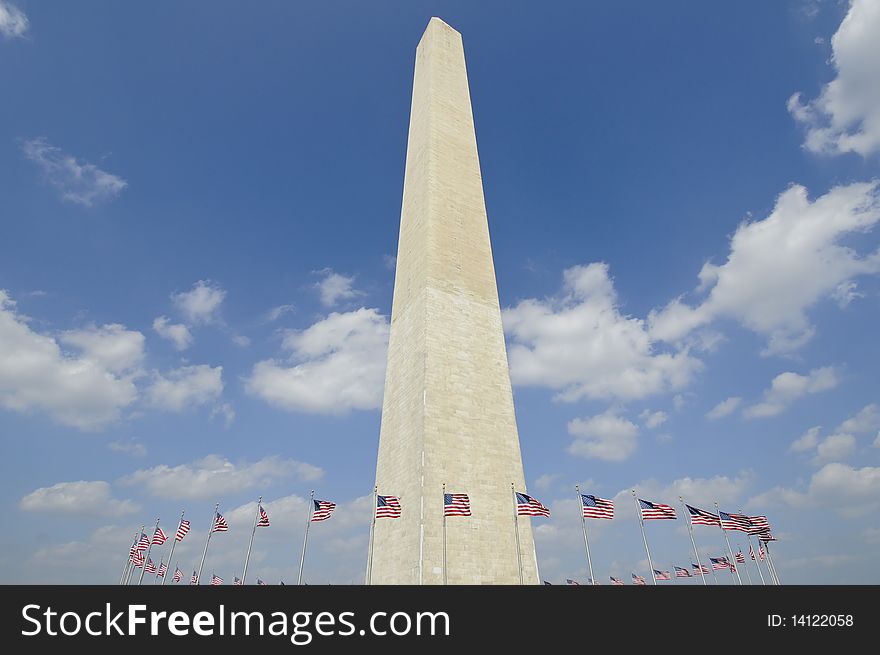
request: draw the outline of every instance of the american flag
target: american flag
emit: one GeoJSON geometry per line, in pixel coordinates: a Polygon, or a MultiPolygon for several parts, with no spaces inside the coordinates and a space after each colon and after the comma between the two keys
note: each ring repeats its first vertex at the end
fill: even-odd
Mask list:
{"type": "Polygon", "coordinates": [[[747,533],[750,531],[751,523],[748,516],[737,514],[731,514],[721,511],[723,512],[719,512],[720,522],[723,529],[730,531],[739,531],[747,533]]]}
{"type": "Polygon", "coordinates": [[[157,526],[154,533],[152,540],[152,545],[160,545],[164,544],[167,539],[167,537],[164,532],[161,528],[157,526]]]}
{"type": "Polygon", "coordinates": [[[168,567],[166,563],[162,563],[159,568],[157,574],[158,577],[163,577],[164,579],[168,567]]]}
{"type": "Polygon", "coordinates": [[[156,573],[156,567],[151,558],[150,558],[145,568],[145,572],[148,573],[152,574],[156,573]]]}
{"type": "Polygon", "coordinates": [[[234,586],[242,586],[242,581],[236,576],[234,576],[233,585],[234,586]]]}
{"type": "Polygon", "coordinates": [[[583,508],[583,518],[612,519],[614,512],[614,506],[613,501],[600,498],[593,495],[589,495],[581,494],[581,500],[583,508]]]}
{"type": "Polygon", "coordinates": [[[219,586],[223,584],[223,579],[220,577],[212,573],[212,577],[211,586],[219,586]]]}
{"type": "Polygon", "coordinates": [[[540,501],[524,493],[515,492],[517,505],[516,510],[518,516],[537,516],[550,517],[550,510],[544,506],[540,501]]]}
{"type": "Polygon", "coordinates": [[[704,565],[699,565],[692,562],[692,566],[695,575],[706,575],[710,573],[710,570],[704,565]]]}
{"type": "Polygon", "coordinates": [[[673,507],[660,503],[654,503],[640,499],[638,500],[643,520],[658,519],[676,519],[676,513],[673,507]]]}
{"type": "Polygon", "coordinates": [[[714,558],[710,557],[710,562],[711,560],[713,570],[722,570],[730,568],[730,564],[726,557],[714,558]]]}
{"type": "Polygon", "coordinates": [[[267,583],[261,579],[258,578],[257,581],[257,585],[260,586],[267,586],[267,583]]]}
{"type": "Polygon", "coordinates": [[[641,576],[639,576],[632,572],[632,576],[633,584],[638,585],[646,585],[646,583],[645,579],[641,576]]]}
{"type": "Polygon", "coordinates": [[[751,534],[770,533],[770,526],[767,517],[762,515],[763,516],[752,516],[748,517],[750,521],[751,525],[749,532],[751,534]]]}
{"type": "Polygon", "coordinates": [[[625,585],[624,581],[613,576],[610,576],[611,584],[614,586],[621,586],[625,585]]]}
{"type": "Polygon", "coordinates": [[[321,521],[326,520],[330,517],[336,506],[336,504],[331,502],[319,500],[313,500],[314,508],[311,521],[321,521]]]}
{"type": "Polygon", "coordinates": [[[690,572],[687,568],[677,567],[679,566],[674,566],[675,573],[676,577],[692,577],[690,572]]]}
{"type": "Polygon", "coordinates": [[[756,559],[754,551],[750,543],[749,547],[749,551],[750,559],[753,561],[757,560],[756,559]]]}
{"type": "Polygon", "coordinates": [[[130,561],[137,567],[142,566],[144,559],[144,555],[138,550],[133,547],[130,551],[130,561]]]}
{"type": "Polygon", "coordinates": [[[401,510],[400,499],[395,496],[390,496],[377,495],[376,518],[387,518],[396,519],[401,517],[401,510]]]}
{"type": "Polygon", "coordinates": [[[567,579],[566,582],[567,585],[578,586],[580,586],[580,583],[572,579],[567,579]]]}
{"type": "Polygon", "coordinates": [[[174,574],[172,579],[174,583],[178,583],[182,579],[183,573],[179,568],[180,567],[176,567],[174,574]]]}
{"type": "Polygon", "coordinates": [[[656,580],[667,581],[673,579],[669,571],[661,571],[654,569],[654,575],[656,580]]]}
{"type": "Polygon", "coordinates": [[[133,565],[135,568],[139,568],[143,566],[144,566],[144,556],[140,553],[138,553],[138,557],[137,558],[133,560],[133,565]]]}
{"type": "Polygon", "coordinates": [[[269,527],[270,523],[268,515],[262,506],[260,504],[259,511],[260,517],[255,527],[269,527]]]}
{"type": "Polygon", "coordinates": [[[444,516],[471,516],[471,513],[468,494],[463,493],[448,493],[444,495],[444,516]]]}
{"type": "Polygon", "coordinates": [[[718,516],[708,511],[696,508],[686,504],[686,507],[691,518],[692,525],[720,525],[720,520],[718,516]]]}
{"type": "Polygon", "coordinates": [[[764,561],[765,557],[765,551],[763,543],[761,543],[759,547],[758,554],[760,561],[764,561]]]}
{"type": "Polygon", "coordinates": [[[181,520],[179,527],[176,534],[175,539],[178,542],[182,541],[183,539],[190,530],[190,521],[186,520],[181,520]]]}
{"type": "Polygon", "coordinates": [[[198,585],[199,583],[199,579],[196,571],[194,569],[192,576],[191,575],[190,585],[198,585]]]}
{"type": "Polygon", "coordinates": [[[774,541],[778,540],[774,537],[773,537],[771,533],[767,532],[768,533],[763,533],[758,535],[757,537],[759,541],[760,542],[765,542],[774,541]]]}
{"type": "Polygon", "coordinates": [[[217,532],[223,532],[228,531],[228,524],[225,518],[218,512],[215,517],[214,525],[211,531],[212,533],[217,532]]]}
{"type": "Polygon", "coordinates": [[[745,564],[745,557],[741,550],[735,554],[735,558],[736,562],[741,564],[745,564]]]}
{"type": "Polygon", "coordinates": [[[149,537],[142,532],[140,539],[136,547],[140,551],[146,551],[150,545],[150,541],[149,537]]]}

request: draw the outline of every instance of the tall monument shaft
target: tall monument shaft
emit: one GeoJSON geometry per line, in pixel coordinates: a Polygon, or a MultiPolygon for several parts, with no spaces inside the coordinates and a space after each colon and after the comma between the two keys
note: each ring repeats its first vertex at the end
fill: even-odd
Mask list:
{"type": "MultiPolygon", "coordinates": [[[[445,549],[448,584],[520,584],[512,484],[521,492],[525,487],[491,248],[461,34],[437,18],[432,18],[417,47],[387,367],[376,478],[378,493],[401,497],[402,518],[376,520],[370,580],[372,584],[443,584],[445,549]],[[472,517],[447,517],[444,541],[443,484],[448,493],[468,493],[472,517]]],[[[519,548],[524,583],[537,584],[538,572],[529,517],[518,518],[519,548]]]]}

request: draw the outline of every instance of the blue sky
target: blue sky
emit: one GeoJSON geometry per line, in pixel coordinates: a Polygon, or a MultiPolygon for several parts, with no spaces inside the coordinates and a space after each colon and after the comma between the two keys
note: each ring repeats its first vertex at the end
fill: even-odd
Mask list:
{"type": "MultiPolygon", "coordinates": [[[[358,583],[363,578],[403,176],[414,49],[430,16],[438,15],[463,34],[527,482],[531,493],[553,508],[552,519],[534,519],[541,576],[554,582],[587,576],[573,486],[618,502],[616,520],[590,527],[596,578],[649,573],[628,489],[654,501],[676,503],[679,493],[694,504],[768,515],[779,538],[773,550],[783,582],[879,582],[871,559],[880,541],[880,352],[876,346],[880,291],[877,225],[880,220],[880,14],[874,2],[795,1],[739,4],[410,2],[384,3],[150,3],[149,8],[109,2],[55,3],[1,0],[0,11],[0,423],[4,472],[0,485],[0,512],[11,529],[0,540],[0,582],[117,582],[132,532],[159,516],[169,532],[184,508],[194,530],[175,553],[183,570],[197,565],[212,506],[218,501],[232,528],[213,539],[206,566],[229,580],[240,571],[257,496],[261,495],[274,525],[258,533],[248,578],[295,579],[308,491],[340,504],[336,516],[312,530],[305,578],[312,582],[358,583]]],[[[659,568],[689,564],[690,543],[680,522],[646,526],[659,568]]],[[[723,554],[719,531],[696,528],[702,555],[723,554]]]]}

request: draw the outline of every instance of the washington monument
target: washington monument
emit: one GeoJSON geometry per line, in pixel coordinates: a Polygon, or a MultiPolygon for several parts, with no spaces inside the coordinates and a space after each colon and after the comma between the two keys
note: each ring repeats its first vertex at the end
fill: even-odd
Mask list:
{"type": "Polygon", "coordinates": [[[372,584],[535,584],[539,582],[530,518],[520,517],[516,523],[513,490],[526,491],[513,403],[461,34],[438,18],[432,18],[417,46],[386,375],[376,479],[378,494],[400,496],[402,518],[376,520],[367,581],[372,584]],[[472,516],[444,518],[443,485],[448,493],[468,493],[472,516]]]}

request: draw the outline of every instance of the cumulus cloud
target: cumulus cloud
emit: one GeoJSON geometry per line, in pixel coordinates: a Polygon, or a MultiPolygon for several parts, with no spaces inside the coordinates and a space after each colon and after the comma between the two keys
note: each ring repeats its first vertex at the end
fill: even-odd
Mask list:
{"type": "Polygon", "coordinates": [[[39,167],[48,183],[61,193],[62,199],[85,206],[91,206],[114,199],[127,186],[127,182],[122,178],[102,170],[87,161],[80,162],[74,157],[65,153],[61,149],[51,145],[44,137],[21,141],[21,147],[25,157],[39,167]]]}
{"type": "Polygon", "coordinates": [[[381,407],[389,329],[388,320],[375,309],[362,308],[348,313],[333,313],[304,330],[287,332],[282,345],[290,354],[288,361],[266,360],[257,363],[246,383],[247,391],[282,409],[323,414],[343,413],[352,409],[367,410],[381,407]]]}
{"type": "Polygon", "coordinates": [[[263,323],[270,323],[275,321],[289,313],[295,311],[295,305],[291,304],[283,304],[278,306],[274,307],[267,311],[263,319],[263,323]]]}
{"type": "Polygon", "coordinates": [[[171,294],[171,300],[190,325],[219,323],[219,313],[220,307],[226,295],[226,291],[210,280],[198,280],[190,291],[171,294]]]}
{"type": "Polygon", "coordinates": [[[23,511],[51,513],[69,516],[89,516],[112,517],[126,515],[136,511],[140,508],[132,501],[115,499],[112,494],[110,484],[104,481],[78,481],[59,483],[49,487],[41,487],[23,497],[18,505],[23,511]]]}
{"type": "Polygon", "coordinates": [[[843,284],[852,296],[855,276],[880,273],[880,251],[863,256],[841,241],[856,234],[870,231],[880,220],[880,181],[836,186],[822,196],[810,202],[805,187],[794,185],[780,195],[773,210],[766,219],[740,224],[732,238],[727,262],[719,266],[707,262],[700,271],[698,293],[709,292],[699,304],[691,305],[678,297],[662,309],[652,311],[648,319],[651,338],[679,343],[692,331],[720,318],[732,318],[769,340],[764,355],[789,353],[806,343],[815,332],[806,312],[822,299],[834,297],[843,284]]]}
{"type": "Polygon", "coordinates": [[[631,400],[683,388],[703,365],[685,349],[660,353],[647,331],[643,320],[621,314],[607,264],[595,263],[586,266],[575,266],[564,271],[563,288],[559,297],[544,300],[528,299],[503,312],[504,327],[509,337],[508,353],[513,384],[521,386],[540,386],[558,390],[557,399],[572,402],[582,398],[631,400]]]}
{"type": "Polygon", "coordinates": [[[763,401],[743,409],[743,415],[748,418],[761,418],[775,416],[784,412],[791,403],[806,395],[818,393],[836,387],[839,381],[833,367],[824,367],[811,370],[807,375],[790,372],[781,373],[774,378],[769,389],[765,390],[763,401]]]}
{"type": "Polygon", "coordinates": [[[871,432],[880,429],[880,408],[876,403],[872,403],[862,408],[857,414],[844,421],[836,430],[843,432],[859,434],[871,432]]]}
{"type": "Polygon", "coordinates": [[[878,512],[880,508],[880,468],[867,466],[860,468],[837,462],[826,464],[813,475],[805,490],[780,486],[758,495],[749,501],[748,507],[773,506],[788,506],[814,511],[818,508],[831,508],[843,517],[852,518],[878,512]]]}
{"type": "Polygon", "coordinates": [[[647,409],[639,414],[639,417],[647,428],[652,429],[661,425],[667,421],[669,415],[665,412],[661,411],[652,412],[647,409]]]}
{"type": "Polygon", "coordinates": [[[818,153],[837,154],[852,152],[866,157],[880,150],[880,68],[877,64],[880,59],[880,5],[874,0],[852,0],[849,10],[832,39],[832,62],[837,76],[824,86],[818,97],[805,103],[799,92],[792,95],[787,104],[790,114],[807,130],[804,146],[807,150],[818,153]]]}
{"type": "Polygon", "coordinates": [[[794,441],[790,446],[790,450],[793,452],[805,452],[813,450],[819,444],[819,437],[821,430],[821,426],[814,426],[809,429],[794,441]]]}
{"type": "Polygon", "coordinates": [[[314,285],[318,291],[321,303],[326,307],[334,307],[339,301],[352,299],[363,295],[363,293],[353,288],[354,276],[345,276],[335,272],[328,268],[320,272],[325,277],[314,285]]]}
{"type": "Polygon", "coordinates": [[[729,415],[735,411],[740,404],[742,400],[740,397],[728,397],[728,398],[720,402],[709,411],[705,416],[712,421],[729,415]]]}
{"type": "Polygon", "coordinates": [[[856,441],[855,437],[849,434],[841,433],[830,435],[816,445],[816,456],[812,462],[816,464],[820,464],[828,462],[839,461],[848,457],[855,451],[856,445],[856,441]]]}
{"type": "Polygon", "coordinates": [[[23,37],[26,33],[28,29],[29,23],[27,16],[15,5],[5,0],[0,0],[0,33],[6,38],[12,38],[23,37]]]}
{"type": "Polygon", "coordinates": [[[223,392],[222,366],[212,367],[208,365],[195,365],[181,367],[163,374],[154,371],[152,383],[146,390],[147,401],[153,406],[168,411],[179,412],[189,407],[207,404],[218,399],[223,392]]]}
{"type": "Polygon", "coordinates": [[[125,330],[122,326],[112,325],[65,333],[61,339],[82,351],[78,354],[64,353],[57,339],[31,330],[27,318],[17,313],[14,302],[5,291],[0,290],[0,407],[19,412],[43,411],[62,424],[86,430],[101,429],[119,418],[121,410],[132,404],[138,395],[134,380],[136,372],[125,369],[135,366],[142,356],[143,337],[138,333],[125,330]]]}
{"type": "Polygon", "coordinates": [[[708,478],[683,477],[669,482],[663,482],[653,478],[641,481],[637,485],[623,489],[615,495],[615,510],[623,517],[635,517],[636,513],[632,499],[631,489],[635,488],[637,495],[646,500],[661,502],[674,506],[679,511],[678,499],[680,495],[690,505],[714,511],[714,503],[718,502],[721,506],[730,508],[739,506],[747,491],[753,485],[755,477],[753,471],[745,470],[735,476],[719,475],[708,478]]]}
{"type": "Polygon", "coordinates": [[[193,337],[187,326],[183,324],[173,324],[166,316],[159,316],[153,322],[153,330],[163,338],[172,342],[177,350],[181,351],[186,349],[191,345],[193,337]]]}
{"type": "Polygon", "coordinates": [[[279,479],[294,479],[305,482],[317,480],[324,474],[321,468],[303,462],[272,456],[252,462],[243,461],[235,463],[218,455],[209,455],[192,463],[175,466],[161,465],[146,469],[141,469],[121,479],[122,484],[143,489],[154,496],[171,499],[197,499],[219,497],[259,486],[266,486],[279,479]]]}
{"type": "Polygon", "coordinates": [[[129,454],[135,457],[144,457],[147,453],[147,449],[142,443],[134,439],[127,440],[117,440],[109,443],[108,448],[114,452],[129,454]]]}
{"type": "Polygon", "coordinates": [[[579,418],[568,422],[568,431],[575,439],[568,449],[570,453],[588,458],[594,458],[610,461],[624,461],[636,451],[639,428],[632,422],[618,415],[616,408],[610,408],[603,413],[584,419],[579,418]]]}

